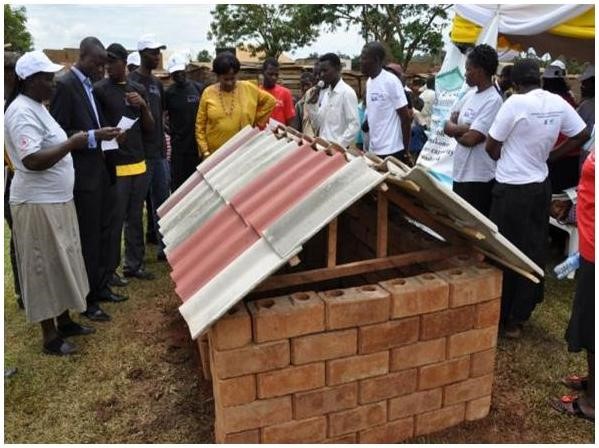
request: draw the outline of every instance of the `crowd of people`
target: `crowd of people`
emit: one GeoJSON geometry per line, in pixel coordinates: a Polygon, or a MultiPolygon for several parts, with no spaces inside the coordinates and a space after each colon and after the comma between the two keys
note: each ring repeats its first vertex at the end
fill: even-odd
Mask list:
{"type": "MultiPolygon", "coordinates": [[[[100,302],[123,302],[127,297],[112,290],[137,280],[152,281],[156,276],[144,266],[146,243],[156,243],[156,260],[165,261],[164,244],[158,230],[156,209],[194,172],[196,166],[247,125],[263,127],[271,120],[293,127],[308,136],[318,136],[344,147],[356,147],[385,158],[390,156],[411,164],[428,137],[435,98],[434,77],[407,86],[402,66],[387,62],[385,47],[379,42],[366,43],[360,57],[361,72],[368,78],[362,99],[343,79],[341,61],[334,52],[319,57],[313,71],[301,74],[301,94],[296,99],[279,81],[279,63],[267,58],[262,65],[262,84],[238,80],[240,62],[231,52],[218,53],[212,64],[217,81],[209,87],[186,78],[186,58],[176,53],[165,64],[173,82],[167,89],[152,73],[159,66],[163,45],[152,35],[143,35],[131,55],[119,42],[106,47],[94,36],[81,40],[78,61],[54,81],[54,74],[64,69],[38,50],[5,60],[5,145],[5,158],[10,174],[5,194],[5,215],[12,231],[11,254],[17,296],[29,322],[42,324],[43,352],[66,356],[78,350],[68,337],[93,333],[95,329],[72,320],[69,309],[93,321],[108,321],[112,318],[101,308],[100,302]],[[144,206],[147,210],[148,231],[144,232],[144,206]],[[120,253],[124,234],[124,256],[120,253]]],[[[582,101],[577,113],[561,61],[554,62],[541,73],[537,60],[523,59],[497,73],[498,57],[492,46],[478,45],[467,54],[466,81],[471,88],[454,106],[442,130],[456,141],[452,190],[497,224],[499,231],[542,269],[547,261],[550,194],[577,184],[582,170],[578,219],[582,264],[567,340],[571,351],[587,350],[590,376],[583,378],[587,396],[570,400],[558,400],[553,405],[568,413],[594,414],[594,318],[594,223],[594,187],[594,151],[581,150],[594,128],[594,69],[590,65],[580,77],[582,101]]],[[[518,338],[537,303],[543,301],[543,283],[536,285],[508,269],[504,273],[500,325],[502,335],[518,338]]]]}

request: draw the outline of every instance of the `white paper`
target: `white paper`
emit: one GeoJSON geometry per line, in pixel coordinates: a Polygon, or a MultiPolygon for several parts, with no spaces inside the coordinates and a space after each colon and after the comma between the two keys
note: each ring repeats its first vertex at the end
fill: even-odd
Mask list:
{"type": "MultiPolygon", "coordinates": [[[[118,123],[116,127],[120,128],[123,131],[129,130],[135,123],[139,118],[133,119],[123,116],[118,123]]],[[[102,141],[101,144],[102,151],[115,150],[119,148],[118,143],[115,139],[106,141],[102,141]]]]}

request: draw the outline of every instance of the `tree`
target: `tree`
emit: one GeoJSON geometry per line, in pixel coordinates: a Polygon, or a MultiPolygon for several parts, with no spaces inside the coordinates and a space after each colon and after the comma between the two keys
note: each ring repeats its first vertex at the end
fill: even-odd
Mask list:
{"type": "Polygon", "coordinates": [[[32,50],[32,37],[26,28],[26,22],[27,20],[25,7],[21,7],[13,9],[10,5],[4,3],[4,44],[11,43],[10,51],[25,52],[32,50]]]}
{"type": "Polygon", "coordinates": [[[447,11],[451,5],[415,4],[333,4],[316,6],[317,12],[306,8],[304,15],[312,14],[312,20],[327,24],[333,30],[344,26],[346,30],[352,25],[356,25],[360,28],[362,36],[366,41],[380,41],[387,49],[392,58],[407,68],[415,53],[422,52],[434,55],[439,53],[443,47],[442,30],[447,18],[447,11]]]}
{"type": "Polygon", "coordinates": [[[200,62],[210,62],[212,61],[212,57],[209,51],[205,49],[202,50],[197,53],[197,61],[200,62]]]}
{"type": "Polygon", "coordinates": [[[257,53],[264,52],[265,56],[277,58],[285,51],[291,51],[309,44],[318,37],[320,29],[319,22],[315,23],[311,22],[316,5],[255,4],[218,4],[211,13],[213,17],[208,34],[208,39],[216,41],[217,47],[231,46],[240,47],[249,51],[254,57],[257,53]]]}

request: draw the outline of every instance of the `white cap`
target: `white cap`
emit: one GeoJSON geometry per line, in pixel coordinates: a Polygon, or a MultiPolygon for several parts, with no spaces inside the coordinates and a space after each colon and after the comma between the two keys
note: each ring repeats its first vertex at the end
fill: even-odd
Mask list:
{"type": "Polygon", "coordinates": [[[137,66],[140,66],[140,57],[139,52],[135,51],[128,55],[126,64],[129,65],[133,64],[137,66]]]}
{"type": "Polygon", "coordinates": [[[188,60],[184,55],[179,53],[175,53],[168,59],[167,64],[167,68],[168,72],[172,74],[177,71],[185,70],[188,60]]]}
{"type": "Polygon", "coordinates": [[[550,64],[552,66],[556,66],[560,68],[564,71],[565,74],[566,70],[566,66],[564,62],[559,59],[557,59],[550,64]]]}
{"type": "Polygon", "coordinates": [[[57,72],[63,68],[63,65],[55,64],[41,51],[32,51],[26,53],[17,60],[15,67],[15,71],[18,77],[23,80],[39,72],[53,73],[57,72]]]}
{"type": "Polygon", "coordinates": [[[146,49],[166,49],[166,45],[158,42],[154,34],[145,34],[138,41],[137,46],[138,52],[146,49]]]}
{"type": "Polygon", "coordinates": [[[594,73],[594,65],[588,65],[580,76],[578,80],[582,81],[586,80],[595,76],[594,73]]]}

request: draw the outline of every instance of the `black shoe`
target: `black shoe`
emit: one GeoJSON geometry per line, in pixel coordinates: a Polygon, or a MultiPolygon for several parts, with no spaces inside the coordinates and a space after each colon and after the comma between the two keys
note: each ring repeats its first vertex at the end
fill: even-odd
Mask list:
{"type": "Polygon", "coordinates": [[[155,275],[150,272],[142,268],[139,269],[134,271],[125,271],[124,270],[123,275],[128,278],[135,278],[143,280],[151,280],[155,279],[155,275]]]}
{"type": "Polygon", "coordinates": [[[165,253],[163,252],[159,252],[157,255],[157,261],[167,261],[167,258],[165,253]]]}
{"type": "Polygon", "coordinates": [[[122,302],[128,300],[128,297],[123,295],[117,294],[110,291],[105,292],[97,295],[97,299],[102,302],[108,302],[117,303],[122,302]]]}
{"type": "Polygon", "coordinates": [[[59,335],[64,338],[73,336],[88,335],[96,332],[95,328],[83,326],[75,322],[72,322],[65,325],[58,325],[57,328],[59,335]]]}
{"type": "Polygon", "coordinates": [[[43,345],[43,352],[50,355],[61,356],[67,356],[77,352],[77,347],[69,342],[58,337],[47,343],[43,345]]]}
{"type": "Polygon", "coordinates": [[[120,276],[116,273],[115,273],[110,280],[109,279],[108,285],[114,287],[123,287],[127,286],[129,282],[125,279],[120,276]]]}
{"type": "Polygon", "coordinates": [[[110,315],[103,311],[96,303],[88,305],[86,312],[81,313],[81,315],[93,321],[110,321],[111,319],[110,315]]]}

